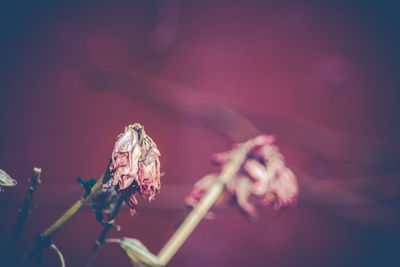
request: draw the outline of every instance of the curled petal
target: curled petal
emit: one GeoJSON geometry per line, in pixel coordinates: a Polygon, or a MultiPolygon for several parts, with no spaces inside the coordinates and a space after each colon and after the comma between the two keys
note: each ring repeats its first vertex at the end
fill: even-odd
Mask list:
{"type": "Polygon", "coordinates": [[[264,163],[271,161],[271,158],[280,155],[278,147],[277,147],[273,145],[265,145],[261,147],[258,147],[256,151],[254,152],[255,154],[256,155],[261,158],[264,163]]]}
{"type": "Polygon", "coordinates": [[[251,182],[247,177],[243,176],[236,178],[236,182],[234,191],[236,196],[236,200],[239,207],[245,214],[251,217],[256,217],[257,215],[257,211],[256,207],[257,203],[252,202],[251,197],[251,182]]]}
{"type": "MultiPolygon", "coordinates": [[[[272,144],[276,138],[269,135],[261,135],[246,142],[249,146],[247,157],[237,174],[226,184],[226,191],[230,194],[231,198],[236,199],[238,206],[244,213],[250,217],[256,217],[258,207],[271,207],[274,209],[280,209],[295,204],[298,193],[298,185],[295,175],[285,165],[283,157],[279,152],[278,148],[272,144]]],[[[193,206],[198,203],[206,191],[219,176],[216,174],[206,176],[195,184],[192,191],[185,200],[186,204],[193,206]]],[[[236,144],[232,150],[225,152],[214,154],[212,160],[221,166],[222,170],[229,161],[236,150],[241,144],[236,144]]]]}
{"type": "Polygon", "coordinates": [[[279,177],[275,177],[270,184],[269,189],[267,193],[262,202],[265,204],[270,205],[275,209],[279,209],[285,207],[296,204],[298,192],[298,185],[297,180],[295,176],[290,169],[284,169],[279,175],[279,177]],[[270,197],[271,193],[277,197],[271,201],[270,197]]]}
{"type": "Polygon", "coordinates": [[[212,162],[217,163],[219,165],[220,165],[224,164],[230,160],[232,152],[232,150],[230,151],[218,153],[213,154],[211,158],[212,162]]]}
{"type": "Polygon", "coordinates": [[[130,128],[126,128],[124,133],[119,135],[117,140],[115,144],[115,147],[113,152],[116,153],[130,152],[138,142],[138,133],[132,129],[130,128]]]}
{"type": "Polygon", "coordinates": [[[136,179],[136,177],[137,175],[133,176],[128,176],[124,177],[121,179],[119,179],[118,185],[120,190],[122,190],[128,188],[136,179]]]}
{"type": "Polygon", "coordinates": [[[276,137],[271,135],[260,135],[256,137],[255,137],[252,141],[254,147],[261,146],[261,147],[270,145],[276,141],[276,137]]]}
{"type": "Polygon", "coordinates": [[[139,183],[141,184],[140,191],[142,195],[146,195],[150,198],[148,199],[150,200],[154,199],[155,194],[157,193],[160,187],[160,183],[157,174],[157,169],[156,162],[154,162],[146,166],[144,163],[139,163],[139,183]]]}
{"type": "Polygon", "coordinates": [[[249,177],[253,179],[252,186],[251,190],[253,194],[260,195],[265,194],[269,185],[270,181],[274,178],[274,173],[272,168],[267,169],[263,164],[258,161],[253,159],[250,159],[245,162],[243,167],[244,169],[247,173],[249,177]]]}
{"type": "Polygon", "coordinates": [[[193,187],[191,192],[189,194],[185,199],[185,204],[192,207],[196,205],[201,199],[205,193],[211,186],[218,176],[217,174],[210,174],[205,176],[195,183],[193,187]]]}
{"type": "Polygon", "coordinates": [[[135,208],[138,203],[137,198],[136,200],[135,194],[137,191],[137,189],[133,187],[129,187],[129,188],[122,190],[119,191],[120,196],[124,199],[128,206],[130,210],[131,215],[134,215],[135,213],[135,208]]]}

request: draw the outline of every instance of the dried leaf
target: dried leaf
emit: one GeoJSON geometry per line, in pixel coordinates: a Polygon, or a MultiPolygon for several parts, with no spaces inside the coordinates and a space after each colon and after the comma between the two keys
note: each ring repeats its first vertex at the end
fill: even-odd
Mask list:
{"type": "MultiPolygon", "coordinates": [[[[298,184],[295,175],[285,165],[283,157],[276,146],[272,145],[275,139],[273,136],[261,135],[249,141],[251,146],[246,159],[237,175],[227,184],[225,194],[231,195],[230,199],[235,199],[240,209],[247,215],[251,217],[257,216],[257,207],[271,207],[277,210],[295,204],[297,200],[298,190],[298,184]]],[[[218,174],[211,174],[205,176],[195,184],[191,192],[185,200],[187,205],[192,206],[197,204],[208,189],[218,177],[218,174]]],[[[212,160],[218,164],[222,170],[234,153],[240,144],[236,144],[232,150],[212,155],[212,160]]]]}
{"type": "Polygon", "coordinates": [[[150,252],[148,250],[139,240],[132,238],[120,238],[119,243],[122,248],[128,256],[130,259],[132,264],[137,267],[142,267],[161,266],[158,261],[158,260],[157,256],[156,256],[150,252]]]}
{"type": "Polygon", "coordinates": [[[17,183],[17,181],[12,178],[4,171],[0,169],[0,193],[3,189],[1,188],[4,186],[15,186],[17,183]]]}

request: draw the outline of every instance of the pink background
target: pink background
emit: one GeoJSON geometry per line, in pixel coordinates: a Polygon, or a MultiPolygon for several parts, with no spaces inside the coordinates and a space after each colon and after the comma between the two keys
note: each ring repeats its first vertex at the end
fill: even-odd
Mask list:
{"type": "MultiPolygon", "coordinates": [[[[79,175],[85,178],[98,177],[104,171],[116,137],[129,123],[140,122],[157,144],[162,154],[163,187],[159,199],[148,205],[141,199],[137,215],[131,218],[125,206],[116,220],[122,228],[120,232],[112,231],[110,237],[128,236],[140,239],[152,253],[157,253],[172,234],[183,210],[183,199],[193,183],[206,174],[218,170],[209,161],[210,154],[230,149],[231,142],[191,116],[180,112],[121,95],[113,87],[102,93],[83,79],[85,72],[99,70],[134,70],[207,92],[221,95],[241,104],[254,123],[267,134],[273,134],[263,122],[263,113],[305,120],[332,131],[374,137],[399,146],[398,103],[399,37],[394,5],[353,4],[343,1],[335,4],[277,1],[177,1],[169,2],[172,32],[166,32],[172,43],[150,42],[150,35],[157,25],[157,1],[104,1],[38,4],[27,1],[24,6],[10,5],[2,9],[3,41],[1,46],[0,101],[0,166],[20,183],[0,194],[0,250],[6,247],[33,168],[37,166],[43,168],[42,181],[33,201],[39,206],[34,209],[25,226],[21,242],[23,247],[48,226],[81,195],[82,190],[74,181],[79,175]]],[[[398,195],[389,201],[357,206],[340,206],[318,205],[318,200],[303,202],[301,194],[298,207],[281,212],[263,211],[256,222],[250,223],[233,207],[226,210],[216,210],[216,219],[203,221],[171,261],[169,266],[399,266],[398,195]]],[[[52,240],[64,253],[68,266],[80,266],[84,261],[101,229],[90,209],[85,207],[52,240]]],[[[352,174],[344,175],[339,169],[346,164],[331,161],[280,139],[279,144],[289,166],[294,165],[309,171],[322,179],[344,179],[352,174]]],[[[116,244],[105,244],[93,266],[129,266],[128,259],[116,244]]],[[[44,250],[45,261],[39,266],[56,266],[60,264],[53,251],[44,250]]],[[[354,173],[368,174],[369,169],[361,164],[354,167],[354,173]]],[[[131,89],[140,95],[142,89],[132,85],[131,89]]],[[[395,172],[384,175],[396,178],[395,172]]]]}

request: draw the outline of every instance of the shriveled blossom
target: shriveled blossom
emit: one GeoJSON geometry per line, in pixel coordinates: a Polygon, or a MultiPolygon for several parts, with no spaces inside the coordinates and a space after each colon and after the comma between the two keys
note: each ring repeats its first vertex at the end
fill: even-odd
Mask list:
{"type": "Polygon", "coordinates": [[[127,203],[130,209],[132,216],[135,212],[135,208],[137,201],[135,194],[138,193],[150,201],[154,199],[155,195],[159,192],[161,186],[160,177],[160,160],[159,162],[160,153],[155,143],[145,132],[143,126],[137,123],[125,127],[125,132],[120,134],[117,138],[114,149],[112,153],[112,162],[110,166],[111,178],[108,184],[104,185],[105,188],[114,187],[127,203]]]}
{"type": "MultiPolygon", "coordinates": [[[[295,176],[290,169],[285,166],[284,160],[277,147],[272,143],[276,140],[273,136],[261,135],[249,141],[250,147],[245,160],[236,176],[227,184],[225,194],[229,195],[231,199],[235,199],[240,209],[247,215],[253,217],[257,216],[257,208],[262,207],[270,207],[276,210],[296,204],[298,192],[298,184],[295,176]]],[[[186,197],[185,201],[187,205],[192,206],[196,205],[207,190],[218,178],[218,174],[208,174],[196,183],[190,194],[186,197]]],[[[237,147],[242,144],[236,144],[232,150],[225,152],[214,154],[211,159],[223,168],[228,163],[237,147]]]]}

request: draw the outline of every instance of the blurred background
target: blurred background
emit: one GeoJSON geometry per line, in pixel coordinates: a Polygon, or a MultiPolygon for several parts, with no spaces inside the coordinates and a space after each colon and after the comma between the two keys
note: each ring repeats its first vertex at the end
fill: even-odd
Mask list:
{"type": "MultiPolygon", "coordinates": [[[[140,122],[161,150],[162,191],[151,204],[139,198],[138,213],[133,218],[124,206],[117,220],[121,231],[111,230],[109,237],[136,237],[156,255],[172,234],[184,211],[183,200],[193,184],[204,175],[219,170],[209,162],[211,153],[228,150],[234,142],[251,137],[252,131],[242,127],[237,140],[228,139],[211,121],[218,116],[207,104],[231,107],[245,115],[262,133],[278,135],[277,145],[300,181],[300,194],[297,207],[279,212],[264,210],[255,222],[249,222],[233,207],[215,211],[216,219],[202,221],[168,266],[400,266],[398,254],[400,237],[399,126],[398,122],[400,53],[398,7],[394,2],[354,1],[234,1],[131,0],[127,1],[21,1],[1,4],[0,27],[0,167],[18,181],[18,186],[6,188],[0,195],[0,250],[6,249],[34,167],[42,167],[42,181],[34,195],[32,214],[27,219],[20,244],[22,250],[85,192],[75,181],[79,175],[86,179],[99,177],[106,167],[117,136],[129,124],[140,122]]],[[[67,266],[82,266],[102,228],[91,209],[86,206],[51,239],[65,255],[67,266]]],[[[93,266],[130,266],[129,260],[117,244],[104,244],[93,266]]],[[[54,251],[44,250],[44,262],[30,266],[59,266],[59,261],[54,251]]]]}

